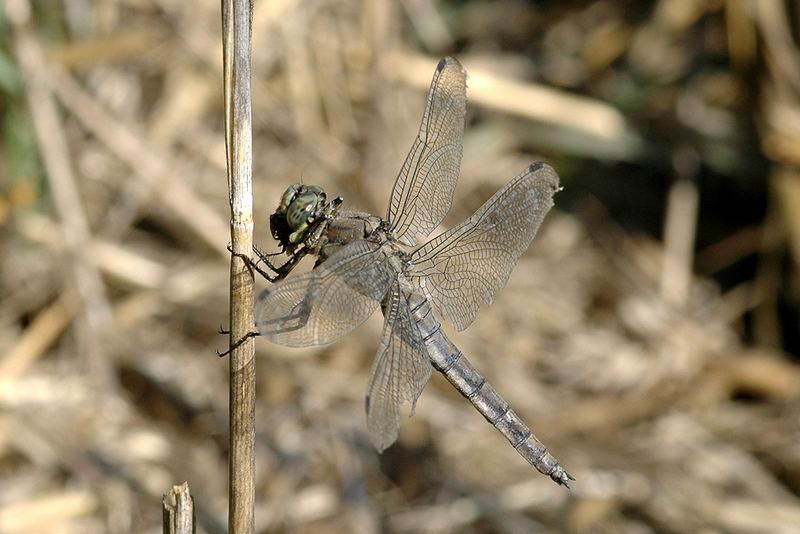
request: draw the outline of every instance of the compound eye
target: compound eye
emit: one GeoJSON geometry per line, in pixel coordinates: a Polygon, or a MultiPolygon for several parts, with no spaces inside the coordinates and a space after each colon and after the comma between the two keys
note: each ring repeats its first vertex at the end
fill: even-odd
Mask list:
{"type": "Polygon", "coordinates": [[[311,185],[307,185],[309,186],[304,186],[303,192],[313,193],[322,198],[324,198],[325,194],[324,190],[321,186],[311,185]]]}
{"type": "Polygon", "coordinates": [[[290,227],[295,230],[308,223],[313,216],[319,201],[319,195],[313,192],[303,192],[296,196],[289,206],[286,212],[286,219],[290,227]]]}
{"type": "Polygon", "coordinates": [[[296,199],[299,193],[301,188],[300,184],[295,183],[288,187],[281,197],[281,200],[277,210],[277,212],[286,212],[291,203],[296,199]]]}

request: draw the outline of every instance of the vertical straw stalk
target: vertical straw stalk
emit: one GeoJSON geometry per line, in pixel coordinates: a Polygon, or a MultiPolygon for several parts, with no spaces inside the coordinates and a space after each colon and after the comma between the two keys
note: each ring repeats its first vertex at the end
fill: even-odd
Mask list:
{"type": "MultiPolygon", "coordinates": [[[[251,112],[251,31],[252,7],[249,0],[222,0],[224,103],[228,188],[231,211],[231,243],[234,253],[250,255],[253,241],[252,190],[252,135],[251,112]]],[[[255,429],[255,375],[254,342],[250,338],[230,352],[229,437],[229,533],[250,533],[254,531],[255,460],[254,455],[255,429]]],[[[230,330],[231,342],[242,339],[253,326],[253,277],[240,257],[231,257],[230,296],[230,330]]]]}

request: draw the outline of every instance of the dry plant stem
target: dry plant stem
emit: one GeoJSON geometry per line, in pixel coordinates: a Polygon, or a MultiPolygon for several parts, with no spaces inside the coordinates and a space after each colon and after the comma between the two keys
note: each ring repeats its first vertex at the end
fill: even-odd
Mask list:
{"type": "MultiPolygon", "coordinates": [[[[252,136],[250,79],[251,75],[251,30],[252,6],[248,0],[222,0],[224,109],[229,192],[231,211],[231,243],[234,254],[231,258],[230,321],[231,343],[243,338],[253,327],[253,277],[238,254],[250,255],[253,241],[252,192],[252,136]]],[[[230,392],[229,523],[229,533],[249,533],[254,531],[255,458],[254,453],[255,431],[255,364],[253,339],[247,339],[230,353],[230,392]]]]}
{"type": "Polygon", "coordinates": [[[192,534],[195,532],[194,507],[194,502],[189,490],[188,483],[184,482],[183,484],[174,486],[169,493],[165,494],[162,500],[163,530],[164,534],[192,534]]]}

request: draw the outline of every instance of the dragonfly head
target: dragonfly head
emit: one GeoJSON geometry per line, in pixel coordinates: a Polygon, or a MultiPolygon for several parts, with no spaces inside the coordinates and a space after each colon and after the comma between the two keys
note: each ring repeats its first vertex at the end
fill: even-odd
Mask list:
{"type": "Polygon", "coordinates": [[[311,225],[315,221],[319,211],[326,203],[326,194],[320,186],[309,186],[298,184],[291,184],[283,194],[278,207],[275,212],[270,218],[270,224],[273,237],[285,247],[301,243],[311,225]]]}

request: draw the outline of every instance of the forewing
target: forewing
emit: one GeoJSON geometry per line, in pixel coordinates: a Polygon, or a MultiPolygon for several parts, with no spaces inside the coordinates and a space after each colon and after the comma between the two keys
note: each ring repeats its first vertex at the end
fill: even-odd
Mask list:
{"type": "Polygon", "coordinates": [[[452,202],[452,196],[460,170],[466,107],[466,72],[455,58],[444,58],[439,63],[433,77],[419,131],[394,185],[387,214],[393,235],[406,245],[416,245],[418,237],[427,235],[439,225],[449,210],[452,202]]]}
{"type": "Polygon", "coordinates": [[[361,324],[374,312],[397,276],[397,272],[379,245],[360,239],[345,246],[312,271],[298,276],[288,278],[263,291],[255,305],[255,322],[260,334],[278,344],[294,347],[310,346],[331,343],[339,339],[361,324]]]}
{"type": "Polygon", "coordinates": [[[546,214],[553,205],[553,195],[559,188],[558,176],[550,166],[537,161],[503,187],[466,221],[436,237],[412,253],[409,274],[415,283],[434,305],[443,317],[450,321],[461,331],[474,320],[480,306],[491,303],[495,292],[503,287],[519,257],[529,246],[546,214]]]}
{"type": "Polygon", "coordinates": [[[381,341],[373,367],[366,398],[367,425],[371,441],[378,451],[383,451],[397,439],[400,423],[400,405],[405,401],[410,401],[414,405],[430,377],[432,369],[425,346],[416,323],[412,321],[406,298],[399,289],[399,284],[395,283],[392,288],[385,315],[385,322],[381,341]]]}

